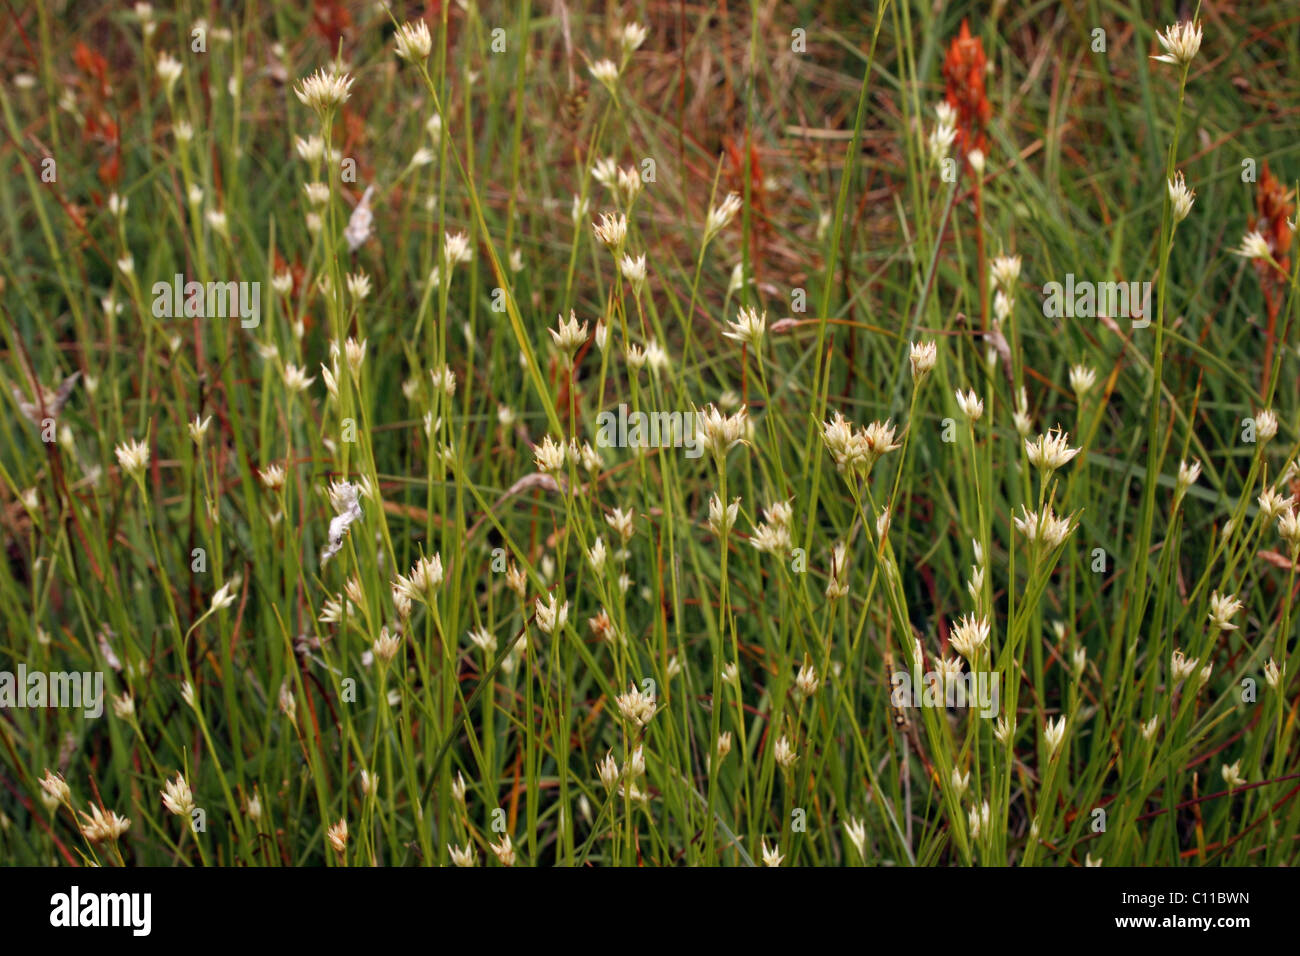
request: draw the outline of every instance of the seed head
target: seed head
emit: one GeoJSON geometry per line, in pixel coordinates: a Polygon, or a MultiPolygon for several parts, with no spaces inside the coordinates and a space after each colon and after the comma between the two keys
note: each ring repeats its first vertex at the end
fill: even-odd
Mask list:
{"type": "Polygon", "coordinates": [[[963,776],[958,767],[954,767],[951,776],[951,784],[954,792],[958,799],[965,793],[969,786],[971,775],[970,770],[963,776]]]}
{"type": "Polygon", "coordinates": [[[360,486],[344,481],[332,483],[329,489],[329,496],[336,515],[331,521],[328,531],[328,541],[326,547],[322,550],[321,561],[322,566],[331,558],[341,550],[343,540],[350,526],[363,516],[359,501],[360,486]]]}

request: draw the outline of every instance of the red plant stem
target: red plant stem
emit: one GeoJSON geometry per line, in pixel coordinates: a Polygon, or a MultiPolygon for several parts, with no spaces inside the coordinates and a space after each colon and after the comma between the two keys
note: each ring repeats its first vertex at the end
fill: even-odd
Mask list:
{"type": "Polygon", "coordinates": [[[977,262],[979,274],[979,287],[982,330],[987,332],[989,328],[988,301],[987,287],[988,277],[988,270],[985,256],[984,231],[984,216],[982,192],[982,176],[977,174],[974,188],[976,209],[976,222],[977,262]]]}
{"type": "Polygon", "coordinates": [[[1276,332],[1276,322],[1279,309],[1279,304],[1266,286],[1264,290],[1266,301],[1267,315],[1266,338],[1260,392],[1261,398],[1266,400],[1269,386],[1272,379],[1272,371],[1276,332]]]}

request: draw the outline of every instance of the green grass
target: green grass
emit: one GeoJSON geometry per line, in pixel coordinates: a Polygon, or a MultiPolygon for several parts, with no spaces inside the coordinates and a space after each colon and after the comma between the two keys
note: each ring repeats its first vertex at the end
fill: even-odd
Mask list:
{"type": "Polygon", "coordinates": [[[1150,20],[1143,4],[1008,5],[999,15],[930,3],[658,5],[451,4],[422,65],[394,57],[394,22],[374,4],[316,4],[351,12],[339,43],[297,4],[253,3],[190,47],[198,5],[157,6],[151,36],[133,12],[76,4],[25,7],[0,43],[2,298],[0,509],[8,560],[0,564],[0,671],[100,672],[113,699],[96,720],[73,708],[0,709],[0,860],[21,865],[439,865],[464,848],[493,866],[508,835],[515,865],[760,865],[773,849],[787,865],[1278,865],[1297,862],[1295,552],[1256,500],[1269,487],[1289,496],[1300,437],[1295,249],[1275,249],[1276,275],[1233,253],[1248,229],[1265,163],[1288,189],[1295,181],[1300,36],[1285,4],[1221,5],[1200,13],[1205,42],[1187,70],[1150,59],[1174,12],[1150,20]],[[965,16],[988,57],[989,149],[977,201],[972,172],[947,182],[927,152],[945,52],[965,16]],[[601,411],[747,413],[741,443],[694,458],[682,447],[602,448],[542,476],[533,455],[544,438],[597,446],[601,411]],[[948,641],[962,616],[988,617],[989,637],[965,669],[998,675],[1002,724],[971,709],[891,708],[891,673],[958,659],[948,641]],[[1076,279],[1152,283],[1151,323],[1046,314],[1043,286],[1076,279]],[[260,282],[261,323],[216,316],[155,317],[153,284],[194,280],[260,282]],[[837,412],[857,425],[892,421],[898,445],[862,469],[838,470],[822,430],[837,412]],[[333,62],[354,78],[350,100],[318,116],[293,87],[333,62]],[[1031,467],[1015,412],[1034,438],[1059,425],[1079,454],[1055,473],[1031,467]],[[1023,258],[999,338],[983,332],[996,309],[988,260],[1005,252],[1023,258]],[[339,554],[323,565],[336,481],[365,489],[339,554]],[[1014,519],[1048,507],[1072,521],[1061,545],[1029,542],[1014,519]],[[73,814],[95,804],[132,821],[119,840],[89,841],[73,814]],[[437,554],[442,580],[404,612],[393,585],[437,554]],[[80,372],[50,430],[19,408],[80,372]],[[572,370],[547,333],[572,311],[588,328],[572,370]],[[373,236],[353,252],[343,238],[356,202],[373,183],[373,236]],[[648,176],[634,197],[592,176],[602,156],[648,176]],[[168,812],[159,793],[182,773],[204,827],[168,812]],[[724,336],[743,306],[767,316],[758,347],[724,336]],[[1197,195],[1189,217],[1175,224],[1165,183],[1178,170],[1197,195]],[[628,217],[620,247],[602,246],[591,224],[616,209],[628,217]],[[745,200],[734,220],[709,237],[705,217],[733,191],[745,200]],[[910,344],[936,342],[938,364],[918,382],[909,369],[910,344]],[[790,502],[774,553],[753,547],[755,530],[790,502]],[[114,448],[138,439],[151,453],[138,477],[121,466],[114,448]],[[1209,621],[1214,592],[1243,602],[1226,632],[1209,621]],[[729,532],[710,530],[712,496],[740,507],[729,532]],[[643,726],[619,706],[632,687],[654,699],[643,726]],[[635,21],[650,27],[641,49],[622,54],[617,31],[635,21]],[[1245,440],[1262,408],[1280,423],[1271,441],[1245,440]],[[67,780],[70,803],[42,799],[46,769],[67,780]],[[611,92],[587,68],[606,56],[622,67],[611,92]],[[647,257],[643,287],[620,274],[622,254],[647,257]],[[564,625],[542,628],[537,601],[568,607],[564,625]],[[473,258],[449,265],[447,237],[464,233],[473,258]],[[329,142],[334,157],[300,158],[295,140],[329,142]],[[184,68],[172,89],[157,74],[160,51],[184,68]],[[1176,649],[1210,674],[1176,680],[1176,649]],[[1196,460],[1204,473],[1180,494],[1179,462],[1196,460]],[[1076,395],[1071,366],[1095,370],[1093,388],[1076,395]],[[983,399],[977,421],[959,409],[957,389],[983,399]],[[401,638],[391,662],[372,652],[380,636],[401,638]],[[314,380],[301,392],[285,384],[290,364],[314,380]],[[286,469],[282,488],[258,478],[272,464],[286,469]],[[358,299],[347,279],[363,272],[372,291],[358,299]],[[346,820],[342,851],[326,834],[346,820]],[[319,207],[303,187],[328,185],[319,207]]]}

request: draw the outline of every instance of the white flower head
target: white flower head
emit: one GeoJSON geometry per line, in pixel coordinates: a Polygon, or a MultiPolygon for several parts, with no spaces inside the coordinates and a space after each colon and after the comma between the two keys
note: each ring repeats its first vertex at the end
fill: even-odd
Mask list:
{"type": "Polygon", "coordinates": [[[161,792],[162,801],[168,812],[178,816],[189,817],[195,807],[191,789],[182,774],[178,772],[175,780],[165,781],[164,788],[161,792]]]}
{"type": "Polygon", "coordinates": [[[115,449],[116,457],[122,470],[135,479],[141,479],[150,459],[149,447],[144,441],[128,440],[127,442],[117,445],[115,449]]]}
{"type": "Polygon", "coordinates": [[[627,232],[627,218],[622,212],[602,213],[599,222],[592,224],[595,238],[604,245],[612,249],[619,249],[625,240],[627,232]]]}
{"type": "Polygon", "coordinates": [[[654,697],[648,693],[644,693],[633,683],[628,692],[617,697],[616,703],[622,716],[637,727],[644,727],[654,715],[656,711],[656,706],[654,697]]]}
{"type": "Polygon", "coordinates": [[[1186,66],[1197,55],[1202,41],[1202,29],[1199,22],[1184,21],[1167,27],[1163,33],[1157,32],[1156,37],[1164,51],[1161,55],[1153,56],[1153,60],[1170,64],[1186,66]]]}
{"type": "Polygon", "coordinates": [[[708,242],[721,232],[734,218],[741,208],[743,201],[739,195],[733,192],[728,194],[720,204],[710,210],[706,219],[704,233],[704,242],[708,242]]]}
{"type": "Polygon", "coordinates": [[[591,64],[589,71],[593,78],[612,91],[616,84],[620,73],[618,65],[609,59],[601,59],[591,64]]]}
{"type": "Polygon", "coordinates": [[[1252,230],[1243,236],[1240,246],[1231,251],[1235,255],[1249,259],[1270,260],[1272,255],[1268,242],[1258,230],[1252,230]]]}
{"type": "Polygon", "coordinates": [[[398,57],[412,63],[422,62],[429,57],[432,47],[432,40],[427,24],[423,19],[405,23],[398,28],[394,36],[395,52],[398,57]]]}
{"type": "Polygon", "coordinates": [[[1256,436],[1260,443],[1265,443],[1272,440],[1278,432],[1278,421],[1275,413],[1270,410],[1266,409],[1257,413],[1255,417],[1255,424],[1256,436]]]}
{"type": "Polygon", "coordinates": [[[990,265],[991,278],[996,286],[1009,292],[1013,291],[1020,274],[1022,261],[1020,256],[1000,256],[993,259],[990,265]]]}
{"type": "Polygon", "coordinates": [[[1221,595],[1216,591],[1211,594],[1208,616],[1211,623],[1220,631],[1229,631],[1236,630],[1238,626],[1230,620],[1245,607],[1233,594],[1221,595]]]}
{"type": "Polygon", "coordinates": [[[374,215],[370,205],[374,191],[373,184],[368,186],[354,208],[344,231],[344,238],[351,252],[355,252],[368,241],[372,233],[374,215]]]}
{"type": "Polygon", "coordinates": [[[159,53],[155,66],[158,77],[163,83],[166,94],[170,96],[183,71],[182,64],[165,51],[159,53]]]}
{"type": "Polygon", "coordinates": [[[769,848],[764,837],[760,842],[760,851],[763,862],[766,867],[779,867],[785,856],[779,852],[779,846],[769,848]]]}
{"type": "Polygon", "coordinates": [[[1069,373],[1069,380],[1077,398],[1082,399],[1094,386],[1096,379],[1096,373],[1094,369],[1083,364],[1071,365],[1069,373]]]}
{"type": "Polygon", "coordinates": [[[1189,215],[1195,199],[1195,193],[1186,186],[1183,173],[1180,171],[1175,174],[1175,178],[1167,181],[1168,192],[1173,216],[1175,223],[1183,221],[1189,215]]]}
{"type": "Polygon", "coordinates": [[[558,630],[562,630],[567,622],[569,607],[568,601],[558,604],[554,595],[550,594],[545,604],[539,597],[535,602],[536,622],[539,629],[544,633],[550,635],[558,630]]]}
{"type": "Polygon", "coordinates": [[[978,651],[987,645],[991,629],[988,617],[977,617],[973,615],[967,615],[954,622],[948,641],[956,651],[972,663],[978,651]]]}
{"type": "Polygon", "coordinates": [[[571,310],[569,319],[565,320],[562,315],[557,317],[558,321],[557,329],[548,329],[557,350],[571,359],[574,352],[586,342],[588,335],[588,324],[585,320],[579,325],[575,312],[571,310]]]}
{"type": "Polygon", "coordinates": [[[627,55],[640,48],[647,38],[649,31],[646,26],[634,22],[624,25],[620,35],[620,44],[624,54],[627,55]]]}
{"type": "Polygon", "coordinates": [[[913,381],[919,383],[935,366],[937,362],[937,344],[933,341],[927,342],[915,342],[911,344],[909,359],[913,381]]]}
{"type": "Polygon", "coordinates": [[[1058,469],[1067,463],[1078,454],[1079,448],[1069,448],[1068,443],[1068,434],[1062,432],[1057,428],[1037,437],[1034,441],[1024,440],[1025,451],[1030,464],[1042,471],[1049,473],[1058,469]]]}
{"type": "Polygon", "coordinates": [[[973,389],[963,393],[960,389],[955,392],[956,401],[960,409],[972,422],[977,420],[982,416],[984,409],[984,403],[976,394],[973,389]]]}
{"type": "Polygon", "coordinates": [[[1055,721],[1050,720],[1046,721],[1043,732],[1043,739],[1047,749],[1049,759],[1057,754],[1064,739],[1066,727],[1066,718],[1062,715],[1055,721]]]}
{"type": "Polygon", "coordinates": [[[454,266],[472,261],[473,253],[468,236],[465,232],[444,235],[444,262],[449,273],[454,266]]]}
{"type": "Polygon", "coordinates": [[[353,79],[346,74],[326,70],[322,68],[315,73],[307,76],[293,90],[301,102],[322,117],[332,113],[337,107],[349,99],[353,79]]]}
{"type": "Polygon", "coordinates": [[[738,312],[736,321],[728,323],[728,331],[723,333],[724,337],[728,338],[755,349],[760,346],[766,330],[766,312],[760,313],[749,307],[741,307],[738,312]]]}

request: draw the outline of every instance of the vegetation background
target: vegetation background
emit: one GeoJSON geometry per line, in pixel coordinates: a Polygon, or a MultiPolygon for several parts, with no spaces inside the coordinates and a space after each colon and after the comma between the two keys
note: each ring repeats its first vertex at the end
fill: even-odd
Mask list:
{"type": "Polygon", "coordinates": [[[1300,13],[1289,3],[577,3],[184,3],[143,6],[5,0],[0,128],[4,414],[0,414],[0,670],[104,672],[112,700],[99,720],[70,708],[0,709],[0,859],[10,864],[533,865],[1293,864],[1300,822],[1295,734],[1295,537],[1285,538],[1300,421],[1293,230],[1300,72],[1300,13]],[[693,461],[676,448],[597,448],[596,414],[623,403],[645,411],[748,413],[742,444],[693,461]],[[1001,675],[1003,725],[962,708],[892,709],[890,674],[953,661],[963,615],[990,625],[967,667],[1001,675]],[[1149,327],[1122,316],[1048,318],[1041,289],[1066,277],[1154,284],[1149,327]],[[155,316],[153,283],[260,282],[261,320],[155,316]],[[899,442],[866,473],[836,469],[822,427],[837,412],[856,424],[892,421],[899,442]],[[1056,473],[1031,467],[1015,412],[1031,438],[1060,426],[1080,453],[1056,473]],[[347,101],[319,116],[294,91],[318,68],[353,77],[347,101]],[[1157,32],[1196,15],[1205,39],[1187,66],[1158,62],[1157,32]],[[1028,541],[1014,520],[1048,505],[1073,522],[1060,547],[1028,541]],[[341,481],[363,488],[339,556],[321,563],[341,481]],[[423,18],[431,33],[428,61],[394,56],[396,25],[423,18]],[[948,168],[929,149],[943,99],[960,109],[948,168]],[[549,476],[533,460],[546,436],[580,451],[549,476]],[[352,249],[343,234],[370,185],[371,235],[352,249]],[[1176,223],[1167,183],[1179,171],[1196,196],[1189,216],[1176,223]],[[572,312],[587,327],[575,354],[547,333],[572,312]],[[999,304],[989,263],[1003,253],[1022,259],[999,304]],[[743,306],[767,317],[763,337],[727,337],[743,306]],[[627,235],[607,249],[591,223],[622,211],[627,235]],[[712,496],[740,504],[729,532],[709,528],[712,496]],[[915,382],[908,349],[933,341],[938,364],[915,382]],[[734,191],[740,212],[710,236],[705,221],[734,191]],[[1232,254],[1252,229],[1267,243],[1267,259],[1232,254]],[[956,390],[978,394],[983,415],[970,420],[956,390]],[[634,175],[603,183],[605,156],[634,175]],[[1214,594],[1242,602],[1213,622],[1214,594]]]}

